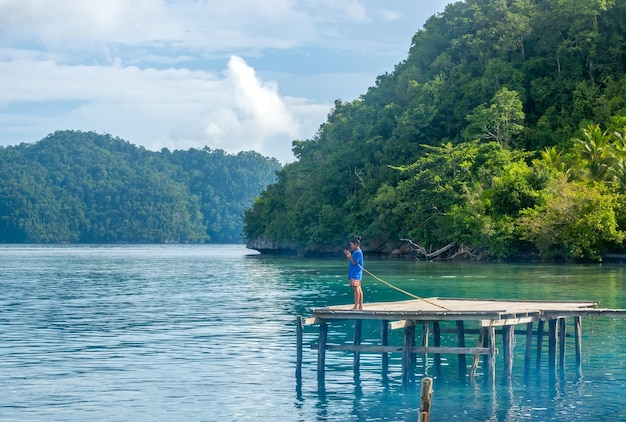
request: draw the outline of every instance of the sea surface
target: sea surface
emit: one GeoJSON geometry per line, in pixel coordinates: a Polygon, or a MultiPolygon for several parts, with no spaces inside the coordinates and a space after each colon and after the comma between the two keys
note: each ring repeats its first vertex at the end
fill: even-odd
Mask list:
{"type": "MultiPolygon", "coordinates": [[[[335,259],[309,259],[263,256],[240,245],[124,245],[68,246],[0,245],[0,421],[416,421],[421,377],[433,375],[432,361],[419,357],[415,384],[402,386],[400,356],[392,353],[388,377],[381,375],[380,355],[362,353],[360,374],[353,374],[351,352],[328,351],[325,383],[317,385],[316,352],[307,346],[317,341],[317,326],[305,326],[302,381],[295,379],[296,345],[295,323],[297,315],[308,316],[311,307],[352,303],[352,292],[346,280],[347,264],[341,254],[335,259]]],[[[542,369],[536,374],[534,353],[530,378],[523,378],[524,336],[517,336],[513,377],[508,381],[502,379],[502,356],[497,356],[495,384],[487,382],[480,367],[476,379],[458,378],[456,356],[444,356],[441,376],[435,379],[430,421],[613,421],[626,420],[626,319],[602,317],[583,319],[583,373],[575,367],[573,341],[568,336],[565,367],[552,376],[547,372],[547,341],[542,369]]],[[[626,274],[621,264],[559,265],[476,263],[459,264],[370,259],[366,256],[365,266],[373,275],[420,297],[438,297],[600,301],[600,307],[626,308],[626,274]]],[[[363,284],[365,302],[405,300],[409,297],[366,275],[363,284]]],[[[352,324],[330,324],[329,343],[351,343],[353,334],[352,324]]],[[[364,322],[363,343],[378,344],[380,326],[364,322]]],[[[389,343],[402,344],[401,332],[393,331],[389,343]]],[[[443,345],[455,345],[454,334],[444,334],[443,345]]],[[[476,344],[468,333],[466,344],[476,344]]]]}

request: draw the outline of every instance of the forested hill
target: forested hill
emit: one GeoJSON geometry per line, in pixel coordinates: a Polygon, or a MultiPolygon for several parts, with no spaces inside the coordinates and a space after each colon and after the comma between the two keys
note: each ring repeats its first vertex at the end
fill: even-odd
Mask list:
{"type": "Polygon", "coordinates": [[[190,242],[242,242],[244,210],[251,207],[254,198],[269,184],[276,180],[276,173],[281,167],[277,160],[264,157],[254,151],[230,155],[221,150],[197,149],[153,152],[109,135],[90,132],[58,131],[35,143],[0,148],[0,243],[103,243],[120,242],[139,243],[190,242]]]}
{"type": "Polygon", "coordinates": [[[533,256],[545,259],[599,259],[611,252],[623,252],[626,223],[626,0],[468,0],[448,5],[443,12],[430,18],[413,38],[407,58],[392,71],[377,78],[373,87],[352,103],[338,100],[314,138],[293,142],[297,160],[283,168],[276,183],[266,189],[244,219],[248,246],[267,251],[292,250],[304,254],[335,251],[345,246],[349,235],[362,235],[365,251],[387,253],[403,245],[422,255],[443,257],[506,258],[533,256]]]}

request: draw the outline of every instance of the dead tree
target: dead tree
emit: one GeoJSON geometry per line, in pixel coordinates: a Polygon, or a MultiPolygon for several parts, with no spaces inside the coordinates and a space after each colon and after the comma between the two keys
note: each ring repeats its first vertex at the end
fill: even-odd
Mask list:
{"type": "Polygon", "coordinates": [[[464,245],[460,245],[455,251],[451,250],[456,246],[455,242],[451,242],[443,247],[432,252],[428,252],[425,248],[409,239],[403,239],[405,238],[399,240],[408,242],[411,246],[411,251],[416,252],[416,259],[422,256],[429,260],[439,259],[446,260],[452,260],[464,256],[466,257],[477,258],[472,252],[464,247],[464,245]]]}

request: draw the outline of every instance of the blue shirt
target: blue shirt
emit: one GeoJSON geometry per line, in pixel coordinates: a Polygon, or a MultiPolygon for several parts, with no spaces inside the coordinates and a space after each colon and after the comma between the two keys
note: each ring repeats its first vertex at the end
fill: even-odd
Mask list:
{"type": "Polygon", "coordinates": [[[363,254],[360,248],[352,251],[352,259],[357,265],[353,264],[349,259],[348,279],[352,279],[361,280],[363,272],[363,254]]]}

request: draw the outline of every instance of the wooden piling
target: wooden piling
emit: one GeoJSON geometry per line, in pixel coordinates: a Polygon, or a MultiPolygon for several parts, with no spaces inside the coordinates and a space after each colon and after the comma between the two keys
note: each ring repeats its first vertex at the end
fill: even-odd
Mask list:
{"type": "MultiPolygon", "coordinates": [[[[416,335],[417,326],[415,325],[415,330],[412,337],[411,354],[410,353],[411,359],[411,364],[413,368],[417,368],[417,354],[415,351],[416,343],[416,339],[417,333],[416,335]]],[[[414,321],[413,324],[415,324],[416,323],[414,321]]]]}
{"type": "Polygon", "coordinates": [[[429,343],[428,339],[429,335],[429,324],[428,322],[424,322],[423,324],[422,322],[422,329],[421,346],[423,347],[427,347],[429,343]]]}
{"type": "MultiPolygon", "coordinates": [[[[456,321],[457,333],[457,343],[458,347],[465,347],[465,336],[464,323],[461,319],[456,321]]],[[[466,373],[466,359],[465,354],[458,354],[458,365],[459,377],[464,380],[466,373]]]]}
{"type": "MultiPolygon", "coordinates": [[[[421,346],[425,348],[428,347],[429,343],[429,324],[428,322],[424,322],[423,324],[422,322],[422,327],[421,346]]],[[[428,353],[424,352],[423,356],[424,374],[428,373],[428,353]]]]}
{"type": "MultiPolygon", "coordinates": [[[[433,321],[433,347],[437,348],[441,346],[441,338],[440,325],[438,321],[433,321]]],[[[435,352],[434,356],[435,374],[436,379],[441,377],[441,354],[435,352]]]]}
{"type": "Polygon", "coordinates": [[[582,330],[581,317],[577,315],[574,319],[575,327],[574,331],[575,335],[575,352],[576,366],[580,373],[582,369],[582,330]]]}
{"type": "MultiPolygon", "coordinates": [[[[474,357],[471,367],[470,374],[470,378],[474,378],[477,369],[480,356],[479,354],[475,354],[474,357]]],[[[484,327],[480,329],[478,338],[477,343],[477,348],[481,348],[484,347],[484,343],[486,334],[486,327],[485,329],[484,327]]]]}
{"type": "Polygon", "coordinates": [[[543,344],[544,328],[545,322],[542,318],[538,323],[537,332],[537,339],[536,362],[536,373],[540,372],[541,366],[542,352],[543,344]]]}
{"type": "MultiPolygon", "coordinates": [[[[354,339],[353,344],[356,346],[360,346],[362,337],[362,320],[360,319],[355,320],[354,335],[354,339]]],[[[360,371],[360,352],[357,350],[355,350],[353,356],[353,368],[356,376],[360,371]]]]}
{"type": "Polygon", "coordinates": [[[524,362],[524,378],[528,378],[530,374],[530,367],[531,361],[532,345],[533,323],[532,321],[526,324],[526,342],[524,362]]]}
{"type": "Polygon", "coordinates": [[[402,358],[402,379],[403,385],[407,386],[414,378],[415,368],[411,357],[413,344],[415,336],[415,324],[412,320],[404,329],[404,344],[402,358]]]}
{"type": "Polygon", "coordinates": [[[328,322],[322,321],[319,325],[318,355],[317,366],[318,384],[324,384],[325,378],[325,362],[326,348],[328,329],[328,322]]]}
{"type": "Polygon", "coordinates": [[[564,370],[565,364],[565,358],[566,336],[566,318],[558,318],[558,330],[559,352],[559,366],[561,370],[564,370]]]}
{"type": "Polygon", "coordinates": [[[421,404],[420,409],[418,413],[418,422],[428,422],[429,420],[431,404],[432,404],[432,398],[433,392],[432,387],[433,381],[431,377],[426,377],[422,379],[421,394],[420,393],[421,400],[421,404]]]}
{"type": "Polygon", "coordinates": [[[557,330],[557,319],[549,319],[548,342],[548,355],[549,375],[554,376],[556,369],[556,356],[557,330]]]}
{"type": "Polygon", "coordinates": [[[489,368],[489,379],[491,383],[495,382],[495,358],[496,354],[495,339],[495,327],[488,327],[487,332],[489,343],[489,352],[488,356],[489,368]]]}
{"type": "MultiPolygon", "coordinates": [[[[485,377],[485,379],[489,379],[490,375],[490,363],[489,354],[486,354],[482,356],[483,364],[483,373],[485,377]]],[[[489,348],[490,343],[489,332],[489,328],[485,326],[484,330],[485,330],[483,338],[483,344],[480,346],[484,348],[489,348]]]]}
{"type": "Polygon", "coordinates": [[[302,368],[303,346],[303,324],[302,320],[303,320],[302,316],[297,316],[296,325],[296,341],[297,345],[296,362],[296,378],[300,383],[302,376],[302,368]]]}
{"type": "Polygon", "coordinates": [[[513,361],[513,351],[515,339],[514,338],[514,328],[511,324],[503,327],[502,333],[503,343],[504,375],[503,373],[505,379],[510,379],[512,375],[513,361]]]}
{"type": "MultiPolygon", "coordinates": [[[[389,320],[381,320],[381,346],[388,346],[388,342],[389,320]]],[[[389,362],[388,352],[382,352],[381,358],[382,362],[382,374],[383,378],[387,378],[389,362]]]]}

